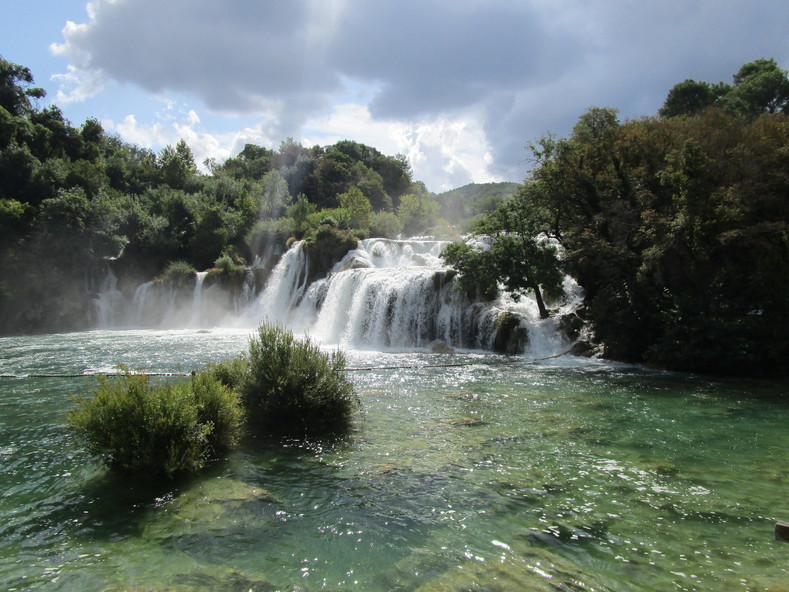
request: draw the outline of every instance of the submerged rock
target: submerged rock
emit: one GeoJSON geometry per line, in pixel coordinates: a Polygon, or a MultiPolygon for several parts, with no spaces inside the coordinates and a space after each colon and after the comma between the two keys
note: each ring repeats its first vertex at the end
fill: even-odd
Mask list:
{"type": "Polygon", "coordinates": [[[271,592],[280,589],[262,576],[241,573],[237,571],[224,569],[217,566],[202,567],[190,572],[176,574],[170,577],[164,582],[155,582],[155,589],[150,585],[122,587],[118,588],[114,586],[110,589],[125,592],[146,592],[152,589],[162,592],[198,592],[206,590],[222,590],[228,592],[271,592]]]}
{"type": "Polygon", "coordinates": [[[456,352],[453,348],[443,341],[438,340],[433,342],[429,345],[431,353],[443,353],[447,354],[456,352]]]}
{"type": "Polygon", "coordinates": [[[484,421],[478,417],[468,416],[464,417],[454,418],[445,423],[450,426],[459,426],[472,427],[485,425],[484,421]]]}
{"type": "Polygon", "coordinates": [[[205,481],[169,500],[164,500],[156,509],[144,531],[147,537],[156,539],[197,532],[222,530],[225,521],[233,522],[248,512],[258,518],[263,517],[265,521],[269,521],[279,503],[278,499],[266,490],[237,480],[226,478],[219,478],[205,481]],[[255,506],[261,506],[264,511],[253,511],[255,506]]]}
{"type": "Polygon", "coordinates": [[[586,357],[592,357],[598,354],[598,348],[593,344],[587,341],[577,341],[568,352],[571,355],[586,357]]]}

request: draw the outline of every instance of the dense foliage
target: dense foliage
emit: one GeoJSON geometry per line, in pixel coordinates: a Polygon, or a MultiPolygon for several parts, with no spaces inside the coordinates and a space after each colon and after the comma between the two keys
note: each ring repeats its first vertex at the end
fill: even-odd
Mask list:
{"type": "MultiPolygon", "coordinates": [[[[558,140],[548,136],[532,147],[538,165],[513,199],[487,220],[508,242],[524,226],[535,234],[552,238],[563,250],[562,258],[536,259],[536,268],[543,270],[558,266],[576,278],[586,291],[586,313],[607,356],[617,359],[644,362],[675,369],[740,374],[785,372],[789,351],[786,329],[789,324],[789,124],[786,112],[786,72],[776,78],[773,60],[760,60],[742,67],[724,103],[711,102],[703,108],[675,112],[664,108],[662,118],[643,118],[621,123],[614,109],[595,108],[582,115],[569,138],[558,140]],[[773,90],[760,93],[753,90],[763,83],[773,90]],[[742,107],[745,96],[754,98],[747,108],[742,107]]],[[[504,253],[497,267],[469,262],[487,273],[498,268],[494,280],[506,280],[508,253],[504,253]]],[[[666,103],[673,103],[676,86],[666,103]]],[[[529,253],[520,260],[531,261],[529,253]]]]}
{"type": "Polygon", "coordinates": [[[166,476],[199,470],[207,461],[236,444],[239,436],[243,412],[238,394],[230,389],[208,373],[202,373],[185,382],[152,384],[146,376],[126,372],[118,378],[101,377],[93,398],[77,398],[78,405],[67,417],[68,423],[86,444],[88,450],[100,458],[109,467],[122,473],[153,477],[166,476]]]}
{"type": "Polygon", "coordinates": [[[247,355],[210,365],[206,371],[194,374],[188,381],[152,383],[146,375],[130,373],[127,368],[119,377],[101,376],[92,397],[75,397],[77,405],[67,416],[67,423],[88,450],[110,468],[123,474],[156,478],[197,471],[213,458],[237,445],[245,421],[254,434],[296,437],[336,437],[347,431],[360,404],[352,384],[346,377],[345,356],[340,350],[326,353],[308,339],[299,340],[291,333],[275,326],[262,325],[250,340],[247,355]]]}
{"type": "Polygon", "coordinates": [[[209,174],[199,173],[190,148],[183,140],[156,153],[134,146],[104,132],[100,123],[93,118],[77,128],[66,121],[57,106],[38,107],[45,91],[34,86],[31,71],[0,58],[0,263],[5,271],[0,278],[0,332],[75,329],[89,325],[90,304],[109,261],[121,279],[120,289],[129,291],[141,282],[160,276],[170,263],[178,261],[199,270],[211,268],[217,260],[247,262],[271,245],[281,248],[289,238],[308,238],[322,226],[334,227],[362,238],[374,234],[393,238],[403,232],[418,235],[437,222],[438,206],[422,184],[412,182],[410,167],[403,156],[385,156],[372,147],[346,140],[330,146],[306,148],[289,138],[275,150],[251,144],[223,163],[205,161],[209,174]]]}
{"type": "Polygon", "coordinates": [[[350,426],[353,414],[359,405],[352,383],[345,376],[346,361],[342,351],[324,352],[308,338],[298,339],[290,332],[275,326],[263,325],[250,340],[248,356],[248,372],[243,377],[240,388],[247,409],[249,421],[265,431],[298,436],[302,435],[319,436],[343,432],[350,426]]]}

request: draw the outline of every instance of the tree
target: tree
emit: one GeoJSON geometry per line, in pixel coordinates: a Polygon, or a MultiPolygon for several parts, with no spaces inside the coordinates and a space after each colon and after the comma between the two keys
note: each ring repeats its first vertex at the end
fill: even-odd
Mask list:
{"type": "Polygon", "coordinates": [[[729,93],[727,93],[724,100],[727,106],[736,113],[746,117],[754,118],[762,113],[787,113],[789,109],[789,79],[786,72],[779,67],[775,60],[763,58],[743,65],[734,76],[734,85],[729,93]]]}
{"type": "Polygon", "coordinates": [[[372,210],[370,202],[358,187],[352,186],[348,191],[338,196],[341,207],[349,211],[351,222],[351,227],[355,229],[367,230],[370,226],[370,217],[372,210]]]}
{"type": "Polygon", "coordinates": [[[310,215],[317,211],[317,206],[309,201],[305,194],[299,194],[294,204],[288,208],[287,212],[288,216],[294,220],[296,224],[296,230],[299,235],[303,234],[307,229],[308,225],[307,221],[310,215]]]}
{"type": "Polygon", "coordinates": [[[563,274],[561,270],[557,247],[544,235],[543,222],[535,213],[531,198],[534,186],[525,185],[513,199],[499,205],[497,209],[482,220],[477,231],[491,238],[489,248],[455,247],[441,256],[460,273],[461,282],[470,281],[478,293],[490,295],[496,283],[502,283],[516,300],[526,293],[533,293],[541,318],[548,318],[549,314],[543,294],[556,298],[562,294],[563,274]],[[469,280],[462,279],[469,274],[469,280]]]}
{"type": "Polygon", "coordinates": [[[34,82],[32,74],[28,68],[9,62],[0,56],[0,106],[6,110],[12,115],[17,116],[29,115],[32,111],[31,98],[37,99],[45,97],[46,93],[42,88],[32,86],[34,82]]]}
{"type": "Polygon", "coordinates": [[[397,214],[402,224],[404,234],[408,236],[414,236],[433,226],[436,222],[440,207],[434,198],[426,192],[409,193],[402,196],[397,209],[397,214]]]}
{"type": "Polygon", "coordinates": [[[696,115],[713,105],[730,90],[728,85],[721,84],[715,85],[705,82],[698,82],[692,79],[688,79],[683,82],[677,84],[670,90],[666,99],[659,111],[660,116],[666,118],[671,117],[696,115]]]}
{"type": "Polygon", "coordinates": [[[789,108],[789,79],[786,71],[780,68],[774,59],[761,58],[743,65],[733,77],[733,86],[722,82],[713,84],[688,79],[672,87],[659,113],[661,117],[694,116],[715,105],[720,105],[739,116],[752,119],[763,113],[787,112],[789,108]]]}
{"type": "Polygon", "coordinates": [[[264,218],[278,218],[281,214],[284,208],[288,206],[291,200],[291,196],[288,190],[288,185],[278,171],[270,171],[263,176],[261,181],[262,191],[261,199],[260,216],[264,218]]]}
{"type": "Polygon", "coordinates": [[[174,189],[184,189],[189,178],[195,175],[197,171],[192,151],[182,138],[174,148],[168,145],[163,148],[157,160],[160,168],[162,181],[174,189]]]}

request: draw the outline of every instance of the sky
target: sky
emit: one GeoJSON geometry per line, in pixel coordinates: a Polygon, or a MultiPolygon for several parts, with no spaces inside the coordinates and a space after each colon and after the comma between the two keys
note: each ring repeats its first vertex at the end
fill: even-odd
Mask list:
{"type": "Polygon", "coordinates": [[[591,107],[617,107],[622,120],[656,114],[671,86],[686,79],[729,82],[742,64],[763,57],[774,57],[783,69],[789,67],[789,2],[782,0],[233,0],[0,0],[0,56],[28,68],[47,95],[39,105],[56,104],[75,126],[96,117],[108,132],[155,151],[185,139],[198,162],[235,156],[248,142],[275,149],[289,136],[307,146],[329,145],[346,138],[367,144],[388,155],[405,154],[415,177],[436,193],[472,182],[523,181],[529,170],[528,144],[547,134],[566,136],[580,115],[591,107]]]}

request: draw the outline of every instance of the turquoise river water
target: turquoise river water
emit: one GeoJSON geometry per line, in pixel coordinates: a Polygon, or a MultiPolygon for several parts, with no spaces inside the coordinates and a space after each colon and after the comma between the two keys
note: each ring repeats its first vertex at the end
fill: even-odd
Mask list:
{"type": "MultiPolygon", "coordinates": [[[[541,361],[479,353],[433,354],[414,352],[347,351],[349,367],[400,366],[396,369],[351,372],[364,408],[350,437],[334,444],[250,441],[197,476],[153,488],[116,479],[92,460],[64,426],[64,413],[73,406],[71,394],[90,392],[92,378],[3,378],[0,382],[0,590],[254,590],[466,591],[471,590],[789,590],[789,544],[774,541],[775,520],[789,520],[789,395],[786,384],[719,380],[568,357],[541,361]]],[[[149,372],[186,372],[243,352],[250,331],[210,331],[105,331],[0,339],[0,374],[111,372],[118,363],[149,372]]]]}

